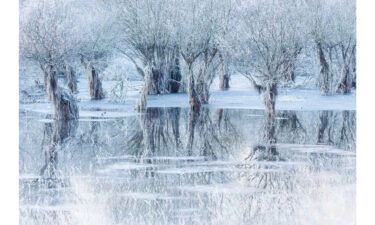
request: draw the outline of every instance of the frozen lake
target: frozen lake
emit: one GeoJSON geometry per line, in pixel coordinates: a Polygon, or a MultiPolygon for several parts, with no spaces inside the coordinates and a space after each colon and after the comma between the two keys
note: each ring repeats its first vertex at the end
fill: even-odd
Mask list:
{"type": "Polygon", "coordinates": [[[263,142],[265,122],[264,110],[204,108],[199,115],[191,115],[186,108],[149,108],[146,113],[140,114],[116,108],[104,110],[87,107],[83,110],[79,121],[66,123],[54,121],[44,112],[21,107],[20,118],[20,224],[157,224],[258,224],[262,225],[355,224],[356,162],[355,140],[356,116],[355,111],[322,111],[316,110],[278,111],[275,128],[276,143],[271,145],[263,142]],[[273,157],[260,156],[265,149],[272,149],[273,157]]]}

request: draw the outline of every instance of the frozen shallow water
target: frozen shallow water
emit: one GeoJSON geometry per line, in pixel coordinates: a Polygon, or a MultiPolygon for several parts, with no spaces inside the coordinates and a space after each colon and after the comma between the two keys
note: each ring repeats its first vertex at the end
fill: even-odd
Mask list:
{"type": "Polygon", "coordinates": [[[146,113],[138,114],[126,109],[110,108],[114,113],[98,114],[94,107],[87,106],[79,121],[66,123],[51,120],[50,115],[42,111],[20,108],[20,224],[208,224],[312,225],[319,224],[355,224],[355,219],[356,167],[355,134],[356,118],[355,111],[282,111],[278,111],[276,126],[276,142],[272,147],[278,154],[278,158],[254,157],[250,154],[256,149],[268,148],[263,138],[265,118],[263,110],[205,108],[196,116],[192,116],[185,108],[149,108],[146,113]]]}
{"type": "MultiPolygon", "coordinates": [[[[308,88],[304,89],[298,88],[279,88],[279,94],[276,105],[277,110],[294,110],[303,111],[312,110],[316,111],[323,110],[356,110],[356,95],[354,90],[351,94],[343,95],[321,96],[319,90],[315,88],[308,88]]],[[[139,91],[142,85],[140,81],[131,81],[129,85],[131,87],[128,91],[125,103],[120,104],[109,101],[108,98],[98,101],[90,101],[88,91],[87,79],[79,79],[78,88],[80,91],[76,97],[79,101],[80,115],[84,117],[92,116],[99,117],[104,113],[106,117],[122,117],[130,114],[134,114],[134,110],[139,98],[139,91]]],[[[231,78],[231,88],[226,91],[218,90],[218,79],[215,79],[211,87],[211,94],[209,104],[204,106],[211,108],[256,109],[264,109],[264,106],[259,95],[251,86],[248,80],[240,75],[233,75],[231,78]]],[[[188,98],[186,94],[182,93],[175,94],[153,95],[148,96],[148,107],[188,107],[188,98]]],[[[20,104],[20,109],[25,110],[49,114],[53,113],[53,108],[46,98],[39,103],[29,104],[20,104]]],[[[103,81],[103,87],[108,96],[112,86],[117,82],[113,81],[103,81]]],[[[28,79],[30,84],[35,78],[29,77],[28,79]]]]}

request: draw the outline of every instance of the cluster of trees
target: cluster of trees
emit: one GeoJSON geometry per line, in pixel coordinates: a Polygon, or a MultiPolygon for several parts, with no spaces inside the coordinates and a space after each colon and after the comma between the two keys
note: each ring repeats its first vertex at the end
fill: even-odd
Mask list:
{"type": "Polygon", "coordinates": [[[205,0],[93,0],[89,1],[57,0],[22,0],[20,6],[20,50],[21,56],[32,59],[39,64],[44,74],[46,90],[51,94],[52,78],[59,72],[63,71],[66,75],[71,93],[77,93],[76,76],[72,64],[79,61],[87,71],[91,99],[100,99],[105,98],[100,78],[100,73],[106,65],[111,55],[120,53],[127,57],[134,65],[144,82],[138,106],[139,111],[147,108],[147,94],[174,93],[184,91],[188,92],[190,108],[194,111],[199,111],[201,105],[209,102],[211,84],[216,76],[220,76],[220,88],[225,89],[229,88],[230,74],[236,71],[246,76],[262,96],[269,116],[275,116],[275,106],[278,86],[286,82],[295,82],[298,59],[305,51],[313,52],[321,72],[317,74],[317,80],[322,94],[349,93],[355,84],[356,72],[355,2],[350,0],[205,0]]]}

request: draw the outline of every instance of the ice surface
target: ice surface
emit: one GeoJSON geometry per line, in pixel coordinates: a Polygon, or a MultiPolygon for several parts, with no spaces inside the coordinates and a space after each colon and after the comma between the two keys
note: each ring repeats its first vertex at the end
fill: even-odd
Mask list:
{"type": "MultiPolygon", "coordinates": [[[[299,110],[303,111],[312,110],[356,110],[356,95],[354,90],[351,94],[343,95],[322,96],[318,89],[304,89],[298,88],[294,89],[280,88],[276,106],[276,110],[299,110]]],[[[212,86],[210,101],[205,107],[216,108],[256,109],[265,109],[259,94],[250,86],[249,80],[240,75],[234,75],[230,78],[232,83],[230,90],[222,91],[216,87],[212,86]]],[[[135,80],[134,89],[128,92],[126,102],[122,104],[111,102],[107,99],[93,101],[89,99],[86,79],[80,79],[79,86],[80,93],[77,96],[79,101],[80,113],[80,117],[101,117],[112,118],[128,116],[133,112],[138,101],[140,84],[135,80]]],[[[148,107],[188,107],[188,98],[186,93],[179,93],[177,94],[153,95],[148,95],[148,107]]],[[[50,103],[42,103],[20,104],[20,109],[25,110],[48,114],[53,114],[53,109],[50,103]]],[[[113,85],[113,81],[103,81],[104,89],[108,92],[113,85]]],[[[249,114],[249,116],[259,116],[253,115],[249,114]]]]}

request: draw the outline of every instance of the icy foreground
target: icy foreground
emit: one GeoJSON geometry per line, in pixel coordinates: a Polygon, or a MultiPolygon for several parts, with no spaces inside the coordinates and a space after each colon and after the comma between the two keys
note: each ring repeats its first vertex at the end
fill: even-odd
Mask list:
{"type": "Polygon", "coordinates": [[[167,224],[290,225],[310,225],[355,224],[355,173],[356,169],[355,134],[355,111],[278,111],[276,122],[277,143],[274,147],[279,154],[279,161],[249,158],[253,146],[262,146],[262,130],[264,126],[264,115],[262,110],[233,109],[219,109],[207,108],[203,110],[191,130],[188,110],[179,108],[151,108],[144,114],[117,116],[104,114],[97,118],[94,111],[89,111],[92,115],[84,116],[77,122],[65,124],[46,118],[46,114],[27,111],[20,112],[20,224],[99,224],[158,224],[163,225],[167,224]],[[54,145],[56,138],[62,141],[54,145]],[[193,133],[193,139],[187,138],[193,133]]]}

